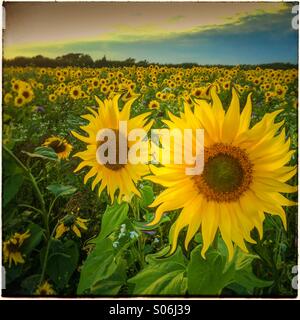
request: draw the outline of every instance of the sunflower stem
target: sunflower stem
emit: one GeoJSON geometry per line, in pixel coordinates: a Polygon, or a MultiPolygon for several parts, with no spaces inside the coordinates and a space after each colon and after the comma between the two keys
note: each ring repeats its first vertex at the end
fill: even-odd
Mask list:
{"type": "Polygon", "coordinates": [[[49,238],[49,226],[48,222],[47,213],[43,196],[40,190],[34,177],[31,173],[29,169],[25,166],[15,154],[4,145],[3,148],[6,153],[12,158],[14,159],[14,160],[24,172],[26,174],[30,181],[35,191],[35,193],[40,204],[41,208],[40,213],[41,213],[45,229],[46,229],[47,238],[49,238]]]}
{"type": "MultiPolygon", "coordinates": [[[[139,263],[141,267],[142,269],[144,265],[144,246],[145,242],[144,240],[143,233],[139,231],[139,235],[137,239],[137,250],[139,263]]],[[[140,221],[140,208],[138,199],[135,195],[132,200],[132,208],[134,215],[135,220],[140,221]]]]}
{"type": "Polygon", "coordinates": [[[54,233],[57,227],[61,221],[59,220],[53,229],[50,236],[47,239],[47,243],[46,250],[43,262],[42,270],[40,279],[39,284],[40,285],[42,285],[43,281],[44,281],[45,275],[48,259],[51,242],[52,237],[53,239],[54,233]]]}

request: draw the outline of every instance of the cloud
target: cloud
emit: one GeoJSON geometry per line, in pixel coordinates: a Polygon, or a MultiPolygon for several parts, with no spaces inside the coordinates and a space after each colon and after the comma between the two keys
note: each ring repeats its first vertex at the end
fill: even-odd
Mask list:
{"type": "Polygon", "coordinates": [[[168,19],[167,21],[170,23],[176,23],[181,20],[185,18],[183,15],[177,15],[175,16],[174,16],[168,19]]]}
{"type": "MultiPolygon", "coordinates": [[[[297,63],[297,32],[291,28],[291,13],[286,6],[285,9],[274,13],[260,12],[254,15],[241,16],[220,25],[216,24],[208,26],[197,26],[187,31],[163,33],[159,34],[158,30],[151,33],[151,25],[144,26],[138,32],[143,33],[143,37],[137,37],[128,26],[124,31],[127,36],[111,37],[103,38],[99,40],[54,43],[45,45],[41,44],[11,48],[5,48],[4,56],[25,55],[29,56],[40,54],[53,57],[70,52],[80,52],[90,54],[94,59],[101,58],[104,54],[111,59],[123,59],[131,57],[141,60],[146,59],[150,61],[164,63],[171,62],[175,63],[186,62],[210,63],[215,64],[219,63],[224,64],[261,63],[278,61],[297,63]]],[[[120,30],[125,26],[119,25],[120,30]]]]}

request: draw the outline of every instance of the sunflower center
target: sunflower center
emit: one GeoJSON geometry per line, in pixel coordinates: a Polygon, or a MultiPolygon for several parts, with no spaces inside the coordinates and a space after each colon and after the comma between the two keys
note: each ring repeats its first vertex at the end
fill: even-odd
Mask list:
{"type": "Polygon", "coordinates": [[[19,251],[19,247],[18,242],[15,244],[11,242],[7,245],[7,250],[11,253],[15,253],[19,251]]]}
{"type": "Polygon", "coordinates": [[[204,179],[209,186],[218,192],[232,192],[241,185],[243,178],[243,171],[241,166],[238,160],[229,155],[220,153],[214,157],[209,159],[206,164],[203,173],[204,179]]]}
{"type": "Polygon", "coordinates": [[[23,94],[24,98],[28,98],[30,94],[29,93],[28,91],[24,91],[23,94]]]}
{"type": "Polygon", "coordinates": [[[46,289],[41,289],[39,292],[40,295],[47,295],[48,293],[46,289]]]}
{"type": "Polygon", "coordinates": [[[51,147],[57,154],[60,153],[64,152],[66,149],[66,145],[60,141],[59,140],[55,140],[51,142],[48,146],[49,147],[51,147]]]}
{"type": "Polygon", "coordinates": [[[194,176],[194,181],[196,186],[199,191],[208,201],[227,202],[237,201],[240,197],[249,187],[252,181],[252,165],[245,151],[237,147],[220,143],[205,149],[205,160],[204,169],[202,175],[194,176]]]}
{"type": "MultiPolygon", "coordinates": [[[[120,133],[122,137],[122,134],[116,129],[111,129],[115,134],[116,140],[115,138],[116,144],[115,143],[116,157],[116,163],[110,164],[112,163],[105,163],[104,166],[109,169],[115,171],[117,171],[125,167],[125,164],[121,163],[120,162],[120,154],[119,149],[120,133]]],[[[97,141],[97,150],[103,143],[107,142],[108,138],[107,136],[106,136],[103,141],[97,141]]],[[[107,157],[108,155],[108,150],[107,148],[104,152],[104,156],[107,157]]],[[[126,137],[123,137],[122,142],[124,139],[126,137]]],[[[128,147],[127,149],[127,154],[128,152],[128,147]]]]}

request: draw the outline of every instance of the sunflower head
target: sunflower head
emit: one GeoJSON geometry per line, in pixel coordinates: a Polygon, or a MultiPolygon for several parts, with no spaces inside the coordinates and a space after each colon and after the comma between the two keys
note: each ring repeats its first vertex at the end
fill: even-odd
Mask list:
{"type": "Polygon", "coordinates": [[[43,146],[49,147],[53,149],[57,155],[59,159],[67,159],[72,149],[73,148],[71,144],[70,144],[64,139],[60,137],[54,136],[53,136],[49,138],[43,143],[43,146]]]}
{"type": "Polygon", "coordinates": [[[81,127],[87,135],[83,136],[73,131],[72,134],[80,140],[86,143],[86,150],[77,153],[75,156],[81,158],[82,162],[77,166],[75,173],[85,167],[90,167],[84,179],[84,183],[87,183],[90,178],[94,177],[91,187],[93,191],[98,184],[98,190],[99,196],[106,187],[108,193],[113,201],[115,195],[118,191],[118,201],[121,201],[124,197],[130,199],[132,194],[141,195],[136,187],[136,183],[145,175],[149,172],[148,165],[142,163],[132,164],[129,162],[125,163],[120,160],[119,149],[119,141],[127,141],[127,157],[128,151],[134,142],[128,140],[127,133],[133,129],[142,129],[147,133],[152,125],[153,121],[149,122],[147,118],[151,113],[145,113],[132,118],[130,117],[131,107],[136,97],[130,99],[125,103],[120,112],[119,107],[119,101],[120,95],[116,95],[111,99],[106,99],[103,101],[96,97],[99,107],[97,111],[90,108],[87,109],[92,113],[81,116],[88,121],[87,125],[81,127]],[[99,131],[108,130],[114,133],[115,137],[116,156],[115,163],[102,162],[99,156],[99,149],[107,140],[99,138],[99,131]],[[127,132],[123,132],[120,128],[120,122],[126,122],[127,128],[127,132]]]}
{"type": "Polygon", "coordinates": [[[22,250],[21,246],[22,247],[23,243],[26,239],[30,237],[30,233],[28,229],[25,233],[16,233],[9,239],[3,242],[3,248],[4,262],[8,262],[9,263],[9,267],[11,267],[11,263],[14,262],[15,265],[19,264],[23,264],[25,262],[23,257],[22,250]]]}
{"type": "Polygon", "coordinates": [[[52,286],[48,281],[44,281],[41,285],[38,286],[35,292],[36,295],[43,296],[50,296],[55,294],[55,292],[52,286]]]}
{"type": "Polygon", "coordinates": [[[151,109],[159,109],[160,105],[158,101],[154,100],[152,100],[151,102],[150,100],[149,107],[151,109]]]}
{"type": "Polygon", "coordinates": [[[197,231],[202,233],[203,244],[201,253],[203,257],[219,230],[227,247],[230,260],[233,255],[233,243],[243,250],[248,251],[244,241],[255,243],[251,236],[251,232],[255,227],[263,238],[263,223],[266,214],[279,215],[286,229],[286,216],[283,207],[296,204],[281,194],[296,192],[296,188],[285,183],[296,174],[296,167],[287,165],[294,152],[289,150],[291,141],[286,138],[285,129],[282,129],[283,122],[276,123],[275,118],[281,111],[276,111],[265,115],[261,121],[250,127],[252,110],[251,93],[241,114],[238,94],[233,88],[231,103],[226,113],[216,92],[216,87],[211,87],[211,103],[204,100],[195,100],[193,113],[186,102],[184,112],[178,118],[170,113],[170,119],[164,122],[171,128],[177,127],[181,130],[202,128],[204,132],[204,169],[200,175],[189,176],[185,175],[185,166],[172,164],[159,167],[150,166],[153,173],[148,179],[167,188],[155,200],[151,206],[157,208],[154,220],[149,224],[154,225],[158,223],[165,212],[180,209],[179,216],[170,230],[171,254],[176,249],[178,237],[181,230],[187,227],[185,243],[186,249],[197,231]]]}

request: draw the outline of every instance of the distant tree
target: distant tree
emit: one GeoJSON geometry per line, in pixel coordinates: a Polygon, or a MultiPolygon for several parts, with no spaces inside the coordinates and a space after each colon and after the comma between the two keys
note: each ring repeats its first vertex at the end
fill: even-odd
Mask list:
{"type": "MultiPolygon", "coordinates": [[[[150,65],[165,66],[180,68],[189,68],[197,66],[201,66],[198,64],[189,62],[177,64],[166,64],[150,63],[146,60],[136,62],[135,59],[130,57],[123,61],[117,60],[108,60],[105,55],[100,59],[93,61],[90,55],[81,53],[70,53],[57,57],[53,59],[39,55],[33,57],[25,57],[19,56],[12,59],[3,59],[3,66],[6,67],[12,66],[21,67],[31,66],[42,67],[66,67],[70,66],[83,67],[95,67],[93,68],[110,67],[112,68],[138,66],[136,67],[146,67],[150,65]]],[[[257,66],[262,68],[285,69],[298,68],[298,65],[287,63],[276,62],[274,63],[255,65],[240,65],[240,69],[247,70],[257,66]]],[[[215,66],[220,67],[233,68],[233,65],[210,65],[201,65],[206,67],[215,66]]]]}

